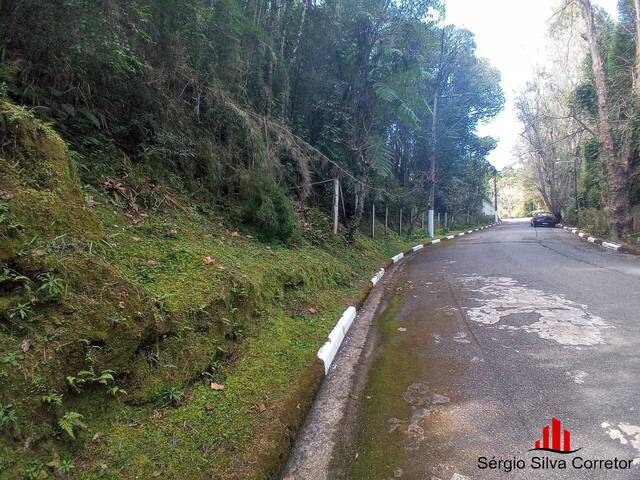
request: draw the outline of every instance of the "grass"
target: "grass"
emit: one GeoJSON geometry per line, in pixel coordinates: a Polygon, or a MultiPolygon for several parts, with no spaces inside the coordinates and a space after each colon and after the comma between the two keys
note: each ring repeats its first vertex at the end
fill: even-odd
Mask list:
{"type": "Polygon", "coordinates": [[[0,107],[0,130],[10,139],[0,159],[0,189],[5,197],[0,225],[0,272],[10,272],[0,285],[0,404],[5,412],[0,434],[0,479],[92,478],[259,479],[272,477],[282,462],[324,372],[315,354],[345,307],[359,302],[368,290],[368,279],[395,254],[425,240],[418,235],[403,239],[394,234],[374,240],[360,234],[353,245],[346,245],[342,236],[330,236],[330,224],[318,213],[303,224],[291,244],[265,244],[253,238],[250,231],[239,231],[222,216],[200,214],[189,199],[172,192],[170,203],[158,193],[162,208],[145,209],[100,184],[83,191],[64,142],[51,130],[26,113],[4,103],[0,107]],[[68,377],[104,378],[104,371],[114,378],[107,382],[93,381],[77,389],[68,377]],[[57,294],[35,299],[32,293],[46,282],[57,294]],[[80,419],[68,436],[60,426],[63,419],[80,419]],[[83,198],[90,193],[95,204],[90,209],[83,198]],[[42,402],[42,397],[59,399],[55,402],[42,402]],[[210,389],[212,382],[225,388],[210,389]]]}

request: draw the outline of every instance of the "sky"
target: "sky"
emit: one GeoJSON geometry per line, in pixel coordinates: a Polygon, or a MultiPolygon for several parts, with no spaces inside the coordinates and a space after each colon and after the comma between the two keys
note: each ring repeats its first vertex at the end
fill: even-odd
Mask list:
{"type": "MultiPolygon", "coordinates": [[[[543,60],[541,44],[547,32],[548,20],[553,16],[559,0],[446,0],[447,13],[446,22],[469,29],[476,37],[478,55],[486,58],[501,71],[502,85],[506,99],[505,108],[499,115],[490,121],[479,126],[478,133],[482,136],[488,135],[498,139],[498,146],[489,156],[490,162],[499,169],[516,162],[512,152],[520,131],[520,126],[515,113],[514,101],[517,94],[531,77],[535,65],[543,60]]],[[[617,0],[593,0],[594,4],[600,5],[615,17],[617,0]]]]}

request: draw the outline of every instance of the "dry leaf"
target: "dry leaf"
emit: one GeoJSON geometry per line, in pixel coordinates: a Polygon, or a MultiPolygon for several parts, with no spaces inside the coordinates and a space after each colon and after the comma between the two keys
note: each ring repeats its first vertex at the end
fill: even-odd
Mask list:
{"type": "Polygon", "coordinates": [[[399,327],[397,330],[400,332],[406,332],[407,330],[407,329],[403,327],[399,327]]]}
{"type": "Polygon", "coordinates": [[[210,389],[216,391],[221,391],[225,389],[224,385],[216,383],[217,382],[211,382],[210,385],[210,389]]]}
{"type": "Polygon", "coordinates": [[[317,313],[317,309],[313,307],[308,307],[308,312],[312,314],[316,314],[317,313]]]}
{"type": "Polygon", "coordinates": [[[141,240],[141,238],[136,236],[132,236],[132,240],[136,242],[140,242],[141,240]]]}
{"type": "Polygon", "coordinates": [[[204,407],[206,411],[211,412],[214,408],[212,404],[208,403],[204,405],[204,407]]]}
{"type": "Polygon", "coordinates": [[[266,411],[267,409],[266,405],[264,403],[260,402],[256,402],[256,404],[255,405],[259,413],[262,413],[266,411]]]}
{"type": "Polygon", "coordinates": [[[231,231],[231,236],[235,237],[239,237],[240,235],[241,234],[237,231],[233,231],[232,233],[231,231]]]}
{"type": "Polygon", "coordinates": [[[22,352],[24,353],[28,352],[28,351],[30,347],[30,340],[26,338],[22,340],[19,347],[22,352]]]}
{"type": "Polygon", "coordinates": [[[214,263],[214,259],[210,256],[207,256],[203,258],[202,263],[205,265],[210,265],[214,263]]]}

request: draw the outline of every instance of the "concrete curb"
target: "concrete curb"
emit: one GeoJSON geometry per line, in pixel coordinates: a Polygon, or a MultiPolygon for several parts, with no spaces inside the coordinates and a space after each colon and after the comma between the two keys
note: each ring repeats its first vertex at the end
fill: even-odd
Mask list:
{"type": "Polygon", "coordinates": [[[371,282],[374,287],[379,281],[380,281],[383,276],[385,272],[385,270],[386,269],[382,268],[371,278],[371,282]]]}
{"type": "Polygon", "coordinates": [[[602,245],[603,248],[605,248],[616,251],[620,251],[622,249],[622,245],[617,244],[612,242],[603,241],[601,245],[602,245]]]}
{"type": "Polygon", "coordinates": [[[562,226],[563,230],[570,232],[575,235],[590,243],[599,245],[608,250],[611,250],[617,252],[625,252],[625,246],[616,243],[600,239],[596,237],[591,236],[588,232],[580,231],[579,229],[563,225],[562,226]]]}
{"type": "MultiPolygon", "coordinates": [[[[344,312],[333,329],[330,332],[326,341],[320,348],[317,353],[317,357],[323,362],[326,376],[333,362],[348,331],[356,317],[357,313],[356,307],[350,305],[344,312]]],[[[385,274],[385,269],[382,268],[369,280],[374,288],[385,274]]],[[[390,258],[393,265],[405,258],[405,252],[401,252],[390,258]]],[[[411,248],[408,254],[417,252],[424,249],[425,244],[419,244],[411,248]]],[[[474,230],[470,230],[466,233],[473,233],[474,231],[483,230],[496,224],[490,224],[474,230]]],[[[434,239],[429,244],[437,244],[441,242],[441,239],[434,239]]],[[[453,234],[444,238],[451,240],[455,238],[453,234]]],[[[457,236],[464,236],[466,232],[461,232],[457,236]]]]}
{"type": "Polygon", "coordinates": [[[391,258],[391,259],[393,263],[397,263],[398,262],[404,258],[404,254],[405,253],[401,252],[391,258]]]}
{"type": "Polygon", "coordinates": [[[346,309],[336,325],[328,335],[328,339],[319,350],[317,354],[318,358],[324,363],[326,376],[332,363],[344,339],[356,316],[356,308],[351,306],[346,309]]]}

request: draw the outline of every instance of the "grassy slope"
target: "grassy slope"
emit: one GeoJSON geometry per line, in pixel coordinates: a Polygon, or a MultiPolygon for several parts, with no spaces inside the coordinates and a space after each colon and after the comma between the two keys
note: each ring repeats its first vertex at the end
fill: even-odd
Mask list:
{"type": "Polygon", "coordinates": [[[20,109],[3,102],[0,107],[1,146],[0,155],[0,272],[9,272],[0,284],[0,478],[181,478],[267,478],[278,469],[323,373],[314,354],[346,305],[356,303],[367,292],[368,278],[392,255],[414,243],[393,236],[376,242],[360,236],[352,247],[326,233],[330,226],[321,218],[309,219],[292,247],[267,245],[227,227],[217,218],[196,213],[187,199],[162,191],[157,195],[164,207],[145,212],[135,211],[126,185],[92,191],[96,205],[88,207],[65,145],[54,132],[20,109]],[[61,420],[70,414],[80,414],[82,423],[72,429],[75,439],[61,429],[61,420]],[[63,282],[63,291],[46,297],[46,274],[63,282]],[[68,376],[79,378],[84,370],[91,379],[77,389],[69,385],[68,376]],[[60,405],[44,403],[43,396],[55,393],[61,397],[60,405]],[[210,381],[225,385],[222,391],[209,389],[210,381]],[[110,370],[114,379],[96,380],[110,370]]]}

